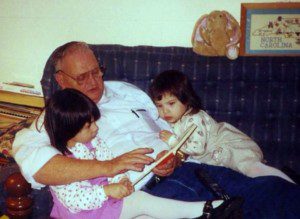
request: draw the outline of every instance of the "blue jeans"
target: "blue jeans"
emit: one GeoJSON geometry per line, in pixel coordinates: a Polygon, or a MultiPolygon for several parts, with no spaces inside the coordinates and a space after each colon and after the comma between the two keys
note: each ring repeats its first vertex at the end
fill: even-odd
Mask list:
{"type": "Polygon", "coordinates": [[[143,190],[151,194],[162,197],[188,201],[196,201],[217,199],[213,195],[198,179],[194,173],[197,169],[201,168],[209,174],[215,181],[217,183],[231,196],[240,196],[244,197],[245,201],[243,206],[245,218],[268,218],[266,219],[275,218],[281,219],[284,218],[300,218],[300,186],[288,182],[278,177],[270,176],[251,178],[227,168],[202,164],[191,163],[187,162],[180,167],[176,168],[173,174],[165,178],[150,190],[145,188],[143,190]]]}

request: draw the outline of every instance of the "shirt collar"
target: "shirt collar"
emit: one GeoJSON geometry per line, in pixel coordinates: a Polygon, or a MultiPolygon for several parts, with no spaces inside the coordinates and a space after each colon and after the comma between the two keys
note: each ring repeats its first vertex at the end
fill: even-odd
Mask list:
{"type": "Polygon", "coordinates": [[[102,104],[106,103],[110,100],[112,100],[110,99],[116,95],[116,94],[105,85],[105,84],[104,82],[104,87],[103,94],[99,102],[97,103],[101,105],[102,104]]]}
{"type": "Polygon", "coordinates": [[[183,114],[183,118],[184,117],[190,114],[190,113],[193,109],[194,108],[190,108],[183,114]]]}
{"type": "Polygon", "coordinates": [[[193,109],[194,108],[189,108],[178,121],[174,123],[170,123],[170,125],[173,129],[175,125],[175,124],[180,123],[184,120],[186,116],[188,116],[193,109]]]}

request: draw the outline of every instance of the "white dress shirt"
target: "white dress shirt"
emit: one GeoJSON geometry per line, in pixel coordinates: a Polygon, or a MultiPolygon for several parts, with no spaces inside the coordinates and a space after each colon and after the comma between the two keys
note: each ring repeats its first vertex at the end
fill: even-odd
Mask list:
{"type": "MultiPolygon", "coordinates": [[[[131,150],[143,147],[150,147],[155,150],[151,155],[154,159],[158,153],[168,148],[167,144],[160,140],[158,132],[162,129],[170,130],[169,124],[159,118],[157,110],[150,98],[143,91],[131,84],[123,82],[113,81],[105,82],[104,93],[98,105],[100,110],[101,116],[97,123],[99,127],[99,136],[105,141],[115,157],[131,150]]],[[[33,175],[47,162],[55,155],[60,153],[58,150],[51,146],[49,138],[44,128],[39,132],[36,128],[35,121],[30,128],[26,128],[17,133],[13,145],[13,154],[16,161],[20,167],[23,175],[33,188],[40,188],[44,186],[34,180],[33,175]]],[[[135,186],[135,190],[141,188],[150,178],[153,174],[149,174],[135,186]]],[[[139,177],[141,173],[137,172],[129,171],[129,177],[132,182],[139,177]]],[[[43,116],[41,116],[36,127],[40,127],[43,121],[43,116]]],[[[147,171],[146,167],[143,172],[147,171]]]]}

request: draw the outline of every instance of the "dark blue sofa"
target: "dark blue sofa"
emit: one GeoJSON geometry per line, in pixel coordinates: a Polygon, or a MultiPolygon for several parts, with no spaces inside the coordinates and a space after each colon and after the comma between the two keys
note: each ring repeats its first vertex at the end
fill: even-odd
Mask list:
{"type": "MultiPolygon", "coordinates": [[[[194,86],[202,101],[203,108],[218,121],[225,121],[235,126],[254,139],[262,149],[266,163],[279,169],[288,168],[300,174],[300,145],[299,120],[300,116],[299,103],[300,57],[240,57],[233,61],[223,57],[207,57],[196,55],[191,48],[173,47],[163,47],[141,46],[132,47],[117,45],[90,45],[95,53],[98,60],[107,67],[105,80],[122,80],[132,83],[146,91],[151,81],[155,75],[164,70],[175,69],[182,71],[188,75],[192,81],[194,86]]],[[[51,205],[48,191],[45,189],[41,191],[34,191],[33,195],[36,200],[34,208],[34,218],[44,218],[49,212],[51,205]]],[[[41,82],[45,98],[49,98],[54,91],[59,89],[53,77],[54,69],[50,58],[46,64],[41,82]]]]}
{"type": "MultiPolygon", "coordinates": [[[[254,139],[263,150],[267,163],[278,168],[287,166],[300,173],[300,163],[298,159],[300,152],[299,118],[300,118],[299,98],[300,57],[240,57],[233,61],[223,57],[207,57],[196,55],[191,48],[173,47],[160,47],[140,46],[132,47],[116,45],[91,45],[99,61],[107,67],[105,80],[122,80],[132,83],[146,91],[151,81],[155,75],[164,70],[173,69],[181,70],[189,76],[202,101],[203,108],[218,121],[227,121],[238,128],[254,139]]],[[[49,79],[53,72],[52,60],[48,60],[42,81],[44,95],[47,99],[58,87],[53,78],[49,79]]]]}

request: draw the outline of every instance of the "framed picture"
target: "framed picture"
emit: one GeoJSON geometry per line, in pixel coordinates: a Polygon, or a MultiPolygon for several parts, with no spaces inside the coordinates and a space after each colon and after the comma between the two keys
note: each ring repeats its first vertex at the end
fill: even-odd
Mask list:
{"type": "Polygon", "coordinates": [[[293,3],[242,3],[241,6],[241,23],[240,21],[241,28],[240,55],[249,56],[259,55],[260,56],[300,56],[300,3],[293,3]]]}

